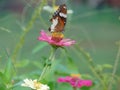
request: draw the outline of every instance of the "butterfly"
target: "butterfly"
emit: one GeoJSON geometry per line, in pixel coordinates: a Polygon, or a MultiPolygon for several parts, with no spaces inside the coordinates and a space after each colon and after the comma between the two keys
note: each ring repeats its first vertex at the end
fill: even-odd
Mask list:
{"type": "Polygon", "coordinates": [[[65,4],[61,4],[63,5],[60,5],[58,9],[55,11],[51,19],[50,20],[52,23],[48,30],[51,32],[60,32],[64,31],[65,23],[66,25],[67,12],[67,8],[65,4]]]}

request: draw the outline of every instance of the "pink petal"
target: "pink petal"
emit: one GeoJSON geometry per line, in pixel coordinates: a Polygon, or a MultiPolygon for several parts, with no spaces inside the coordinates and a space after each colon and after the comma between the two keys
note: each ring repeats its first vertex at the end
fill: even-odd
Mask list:
{"type": "Polygon", "coordinates": [[[84,86],[88,86],[86,87],[92,86],[92,81],[90,80],[84,80],[83,82],[84,86]]]}
{"type": "Polygon", "coordinates": [[[46,32],[45,33],[43,29],[40,33],[41,36],[38,37],[38,40],[43,41],[49,42],[51,40],[50,37],[51,36],[48,36],[46,32]]]}
{"type": "Polygon", "coordinates": [[[72,77],[68,76],[66,76],[65,79],[66,82],[70,82],[72,79],[72,77]]]}
{"type": "Polygon", "coordinates": [[[66,82],[65,79],[66,78],[61,77],[59,78],[58,78],[57,82],[61,83],[62,82],[66,82]]]}
{"type": "Polygon", "coordinates": [[[76,43],[74,42],[76,41],[69,39],[64,39],[58,42],[57,42],[53,40],[51,40],[51,36],[48,36],[46,32],[45,33],[43,29],[40,33],[40,37],[39,35],[38,40],[47,42],[52,45],[59,46],[70,46],[76,43]]]}
{"type": "Polygon", "coordinates": [[[88,87],[91,86],[92,86],[92,81],[90,80],[83,80],[79,78],[69,77],[71,76],[68,76],[64,77],[58,78],[58,82],[64,82],[68,83],[73,87],[80,88],[84,86],[88,87]]]}
{"type": "Polygon", "coordinates": [[[79,80],[77,84],[77,87],[80,88],[83,86],[84,86],[83,81],[84,80],[79,80]]]}
{"type": "Polygon", "coordinates": [[[50,37],[46,34],[48,33],[46,33],[42,30],[40,33],[42,38],[47,39],[50,37]]]}
{"type": "Polygon", "coordinates": [[[71,81],[70,83],[72,87],[76,87],[76,82],[71,81]]]}
{"type": "Polygon", "coordinates": [[[69,39],[64,39],[60,42],[63,44],[67,46],[69,46],[76,43],[74,42],[76,41],[69,39]]]}
{"type": "Polygon", "coordinates": [[[41,37],[46,38],[48,38],[48,36],[46,32],[45,33],[43,29],[40,33],[41,35],[41,37]]]}
{"type": "Polygon", "coordinates": [[[70,46],[76,43],[74,42],[76,41],[67,41],[69,42],[65,42],[64,45],[66,46],[70,46]]]}

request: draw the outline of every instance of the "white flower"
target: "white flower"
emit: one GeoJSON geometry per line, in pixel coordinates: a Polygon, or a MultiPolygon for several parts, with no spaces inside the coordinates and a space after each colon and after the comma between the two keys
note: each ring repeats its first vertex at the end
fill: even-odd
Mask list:
{"type": "Polygon", "coordinates": [[[51,7],[47,5],[48,6],[44,6],[43,9],[43,10],[47,11],[51,13],[52,12],[54,12],[54,9],[51,7]]]}
{"type": "Polygon", "coordinates": [[[42,84],[40,89],[37,90],[49,90],[50,88],[46,85],[44,85],[42,84]]]}
{"type": "Polygon", "coordinates": [[[24,79],[23,81],[25,82],[21,84],[21,86],[28,87],[32,88],[30,89],[39,90],[50,90],[50,88],[46,85],[43,84],[39,82],[35,79],[36,80],[28,79],[24,79]]]}
{"type": "MultiPolygon", "coordinates": [[[[43,10],[47,11],[51,13],[55,12],[58,8],[58,6],[53,7],[46,5],[48,6],[44,6],[43,9],[43,10]]],[[[67,10],[67,14],[73,14],[73,10],[67,10]]]]}
{"type": "Polygon", "coordinates": [[[67,14],[73,14],[73,10],[67,10],[67,14]]]}

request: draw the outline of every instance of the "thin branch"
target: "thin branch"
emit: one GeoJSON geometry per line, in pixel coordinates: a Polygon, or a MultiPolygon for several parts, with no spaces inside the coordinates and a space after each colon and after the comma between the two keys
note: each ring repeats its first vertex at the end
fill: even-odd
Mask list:
{"type": "Polygon", "coordinates": [[[118,44],[118,51],[115,62],[114,61],[113,73],[112,71],[112,76],[110,80],[109,87],[108,85],[108,90],[112,90],[112,86],[115,74],[117,70],[118,65],[120,58],[120,41],[116,44],[118,44]]]}

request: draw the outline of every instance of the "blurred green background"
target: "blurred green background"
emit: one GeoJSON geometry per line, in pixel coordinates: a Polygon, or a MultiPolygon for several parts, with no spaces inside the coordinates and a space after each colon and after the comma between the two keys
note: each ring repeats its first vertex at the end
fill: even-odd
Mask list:
{"type": "MultiPolygon", "coordinates": [[[[103,64],[107,63],[113,65],[116,58],[116,56],[118,48],[116,44],[115,43],[120,40],[120,18],[119,20],[120,14],[120,1],[118,0],[60,0],[56,2],[56,5],[59,5],[63,3],[66,3],[68,9],[69,9],[73,10],[73,14],[69,14],[68,16],[67,23],[65,27],[65,36],[66,38],[70,38],[76,40],[77,43],[87,51],[89,52],[93,59],[96,64],[103,64]]],[[[0,64],[0,71],[4,68],[7,61],[7,56],[5,50],[7,50],[9,55],[11,55],[16,45],[19,41],[19,39],[23,31],[23,29],[27,24],[29,21],[34,10],[38,5],[38,3],[36,3],[41,1],[39,0],[0,0],[0,64]]],[[[52,14],[44,10],[43,9],[39,18],[38,18],[34,24],[34,26],[31,30],[27,35],[25,39],[25,43],[20,51],[19,55],[18,56],[18,61],[25,60],[35,61],[40,61],[41,59],[49,56],[50,46],[48,45],[39,51],[35,53],[34,52],[35,48],[41,44],[43,44],[43,42],[38,41],[37,38],[39,35],[40,30],[44,29],[48,33],[48,29],[51,24],[49,20],[52,14]]],[[[79,58],[76,54],[76,51],[69,47],[67,48],[69,56],[75,61],[76,65],[81,73],[89,73],[91,72],[83,58],[79,58]]],[[[33,64],[28,65],[25,70],[20,70],[20,74],[26,73],[37,70],[38,68],[33,64]]],[[[120,75],[120,66],[119,64],[119,69],[117,70],[117,74],[120,75]]],[[[53,0],[49,0],[48,3],[50,6],[53,0]]],[[[60,59],[59,58],[60,52],[58,52],[56,58],[60,59]]],[[[111,70],[107,70],[106,72],[111,72],[111,70]]],[[[62,58],[64,59],[65,56],[63,54],[62,58]]]]}

